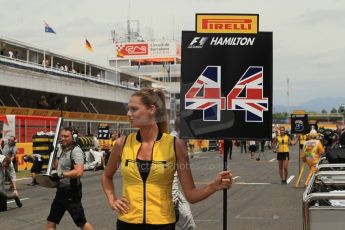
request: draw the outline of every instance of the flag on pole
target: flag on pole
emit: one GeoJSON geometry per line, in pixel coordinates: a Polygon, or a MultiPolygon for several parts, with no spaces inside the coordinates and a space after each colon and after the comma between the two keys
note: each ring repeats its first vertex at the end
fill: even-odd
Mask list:
{"type": "Polygon", "coordinates": [[[87,39],[85,39],[86,41],[85,46],[88,51],[92,52],[93,50],[93,49],[90,43],[87,39]]]}
{"type": "Polygon", "coordinates": [[[45,32],[48,33],[52,33],[56,34],[56,32],[51,28],[53,27],[50,27],[44,20],[45,26],[45,32]]]}
{"type": "Polygon", "coordinates": [[[124,54],[122,50],[123,50],[123,45],[119,44],[116,44],[116,48],[117,54],[116,52],[117,57],[123,58],[124,56],[124,54]]]}
{"type": "Polygon", "coordinates": [[[166,70],[167,72],[167,80],[170,81],[171,81],[170,76],[170,63],[168,63],[167,66],[166,70]]]}
{"type": "Polygon", "coordinates": [[[124,55],[121,51],[117,51],[117,57],[123,58],[124,56],[124,55]]]}

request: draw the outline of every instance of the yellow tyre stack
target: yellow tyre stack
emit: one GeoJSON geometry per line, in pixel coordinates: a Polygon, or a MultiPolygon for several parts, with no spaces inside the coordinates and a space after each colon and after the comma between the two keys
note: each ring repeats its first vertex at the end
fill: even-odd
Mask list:
{"type": "Polygon", "coordinates": [[[54,136],[45,135],[45,134],[43,135],[34,135],[32,139],[33,145],[33,153],[36,154],[40,154],[42,157],[43,162],[43,166],[42,169],[47,169],[47,167],[49,160],[50,154],[49,150],[49,146],[53,144],[53,142],[54,136]]]}
{"type": "Polygon", "coordinates": [[[78,137],[78,141],[77,142],[80,148],[85,152],[86,151],[90,151],[88,150],[94,148],[93,137],[85,136],[83,137],[78,137]]]}

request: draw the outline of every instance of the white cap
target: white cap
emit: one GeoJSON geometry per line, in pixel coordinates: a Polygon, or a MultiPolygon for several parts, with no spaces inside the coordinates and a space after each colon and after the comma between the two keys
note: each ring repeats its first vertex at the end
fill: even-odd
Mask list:
{"type": "Polygon", "coordinates": [[[312,136],[316,137],[317,135],[317,131],[313,129],[310,131],[310,136],[312,136]]]}

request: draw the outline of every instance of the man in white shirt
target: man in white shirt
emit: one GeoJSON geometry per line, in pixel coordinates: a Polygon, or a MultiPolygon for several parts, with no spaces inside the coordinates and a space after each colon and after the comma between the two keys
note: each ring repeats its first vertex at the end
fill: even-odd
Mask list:
{"type": "MultiPolygon", "coordinates": [[[[172,188],[172,192],[174,205],[175,207],[175,211],[177,215],[177,219],[176,226],[181,229],[186,230],[192,230],[196,229],[196,227],[190,206],[186,199],[179,189],[179,183],[178,176],[177,172],[175,172],[174,177],[172,188]]],[[[175,121],[174,130],[169,134],[179,138],[179,119],[176,119],[175,121]]]]}

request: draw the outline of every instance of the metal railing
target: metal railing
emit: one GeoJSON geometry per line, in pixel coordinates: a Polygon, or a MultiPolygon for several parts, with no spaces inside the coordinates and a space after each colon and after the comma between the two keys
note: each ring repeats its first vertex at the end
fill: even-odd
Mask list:
{"type": "Polygon", "coordinates": [[[111,81],[100,78],[94,77],[89,75],[78,73],[69,72],[63,71],[57,68],[51,67],[46,67],[40,64],[14,58],[11,58],[7,56],[0,55],[0,63],[11,65],[20,68],[22,67],[27,69],[28,68],[34,71],[43,72],[50,74],[57,75],[61,75],[81,80],[87,80],[96,83],[100,84],[104,84],[117,87],[134,90],[139,90],[139,88],[137,87],[132,86],[128,85],[124,85],[119,82],[111,81]]]}

